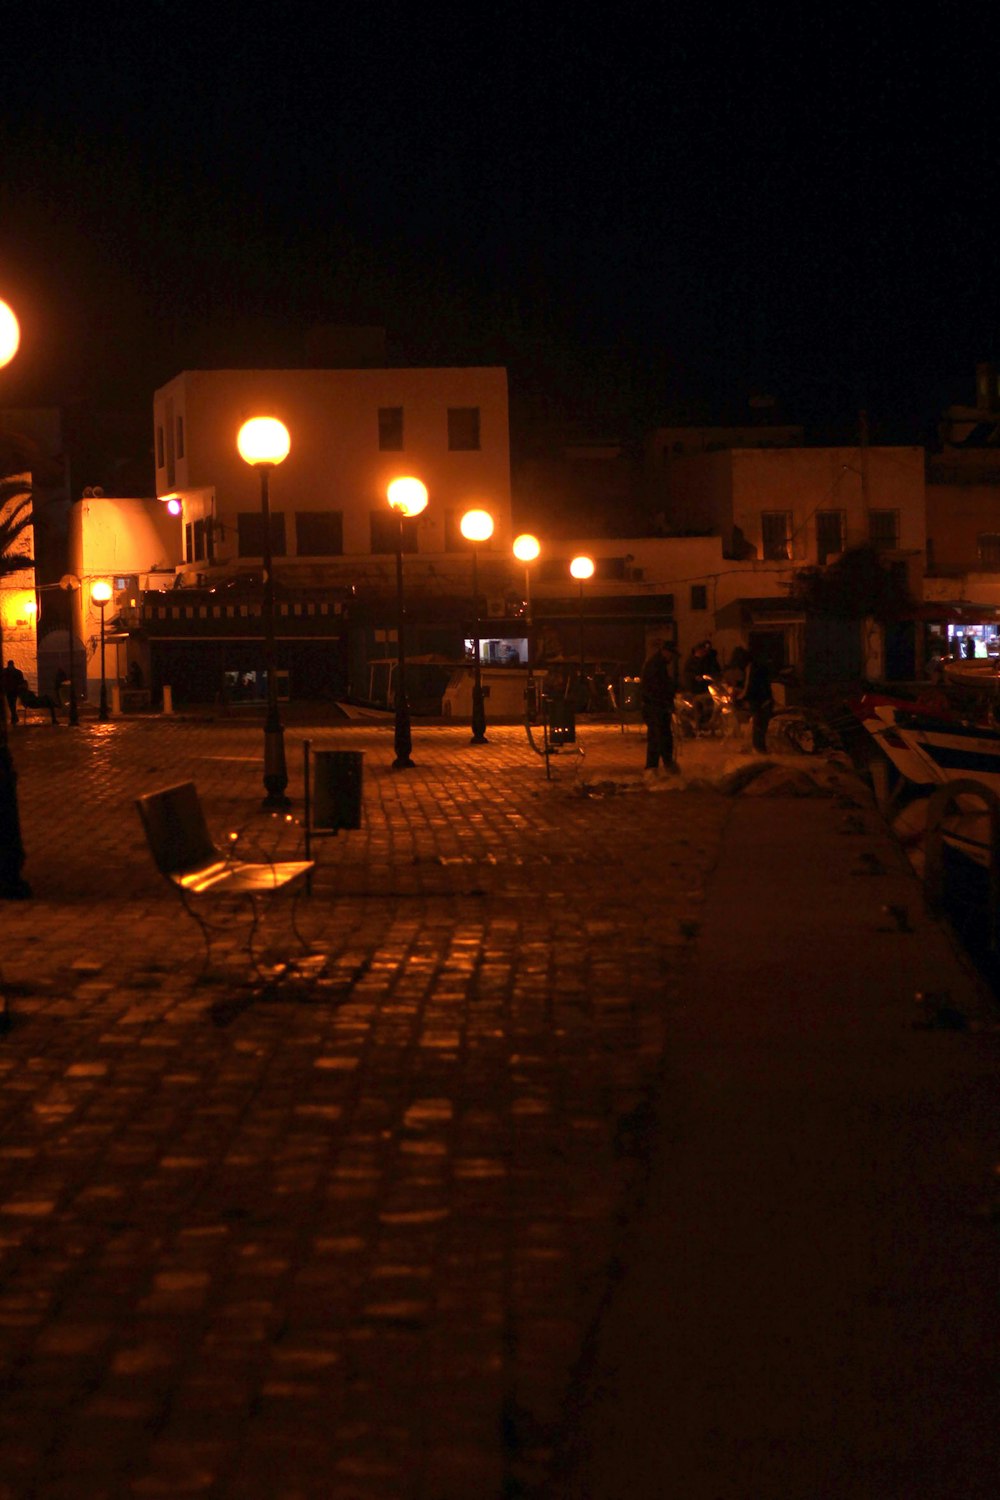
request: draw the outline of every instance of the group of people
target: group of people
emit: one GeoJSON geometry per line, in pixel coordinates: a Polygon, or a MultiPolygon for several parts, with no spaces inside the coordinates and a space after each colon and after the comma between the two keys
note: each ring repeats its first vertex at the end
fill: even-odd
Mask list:
{"type": "MultiPolygon", "coordinates": [[[[706,639],[696,644],[685,662],[682,675],[683,687],[697,699],[701,695],[708,696],[708,680],[723,680],[730,686],[737,711],[749,716],[751,724],[751,741],[754,752],[765,753],[767,727],[774,710],[770,670],[767,663],[741,646],[735,647],[724,672],[711,641],[706,639]]],[[[640,681],[641,705],[647,731],[646,774],[655,777],[661,763],[669,772],[677,769],[674,756],[673,727],[674,701],[678,687],[677,676],[678,653],[665,639],[644,663],[640,681]]]]}

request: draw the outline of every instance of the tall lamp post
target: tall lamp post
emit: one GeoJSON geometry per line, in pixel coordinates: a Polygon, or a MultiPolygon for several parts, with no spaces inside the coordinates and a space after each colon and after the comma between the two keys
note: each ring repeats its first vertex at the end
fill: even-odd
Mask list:
{"type": "Polygon", "coordinates": [[[100,655],[101,677],[98,719],[106,722],[109,717],[105,669],[105,613],[106,607],[112,596],[112,589],[106,581],[100,580],[91,585],[91,599],[100,608],[100,655]]]}
{"type": "Polygon", "coordinates": [[[472,735],[470,744],[488,744],[485,732],[486,727],[485,704],[481,678],[479,593],[478,582],[478,544],[489,540],[495,530],[492,516],[484,509],[473,509],[463,515],[460,522],[461,535],[473,544],[473,605],[474,627],[474,679],[471,723],[472,735]]]}
{"type": "Polygon", "coordinates": [[[398,519],[396,550],[397,632],[397,665],[395,691],[395,716],[394,739],[395,759],[391,765],[397,770],[413,768],[410,717],[405,678],[405,670],[403,556],[404,521],[422,514],[428,503],[428,490],[421,480],[412,476],[395,478],[387,487],[388,503],[398,519]]]}
{"type": "Polygon", "coordinates": [[[283,728],[278,707],[274,639],[274,597],[269,490],[269,477],[272,469],[285,460],[290,450],[290,436],[284,424],[272,417],[255,417],[242,424],[237,437],[237,447],[241,457],[259,473],[261,490],[263,580],[264,584],[263,611],[265,669],[267,682],[267,706],[264,731],[264,765],[263,778],[266,794],[263,803],[264,808],[282,809],[290,805],[285,793],[288,780],[285,757],[283,728]]]}
{"type": "Polygon", "coordinates": [[[73,592],[81,587],[80,580],[75,574],[64,574],[61,579],[59,586],[68,593],[68,635],[69,657],[69,687],[68,724],[75,727],[79,723],[75,668],[75,613],[73,599],[73,592]]]}
{"type": "MultiPolygon", "coordinates": [[[[21,835],[17,797],[17,778],[8,742],[5,705],[0,704],[0,899],[24,899],[31,896],[31,888],[20,873],[26,857],[21,835]]],[[[13,311],[6,302],[0,300],[0,368],[5,367],[16,354],[20,340],[19,323],[13,311]]],[[[2,617],[0,617],[0,636],[2,636],[2,617]]]]}
{"type": "MultiPolygon", "coordinates": [[[[587,555],[578,555],[571,560],[569,569],[571,576],[579,582],[578,627],[579,678],[578,701],[584,691],[585,673],[584,647],[583,588],[584,582],[593,576],[595,569],[594,560],[587,555]]],[[[585,708],[587,699],[584,699],[580,706],[585,708]]]]}
{"type": "Polygon", "coordinates": [[[513,553],[516,559],[524,564],[528,670],[525,694],[526,712],[529,718],[533,718],[536,710],[536,690],[533,671],[532,609],[530,581],[530,564],[539,558],[541,547],[537,537],[529,533],[524,533],[516,537],[512,545],[513,553]]]}

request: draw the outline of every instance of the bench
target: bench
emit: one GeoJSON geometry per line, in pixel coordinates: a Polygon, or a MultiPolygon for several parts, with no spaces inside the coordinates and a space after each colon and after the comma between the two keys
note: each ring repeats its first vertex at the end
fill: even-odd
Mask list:
{"type": "MultiPolygon", "coordinates": [[[[256,972],[263,977],[252,943],[266,905],[277,896],[300,889],[316,863],[312,860],[251,862],[238,859],[216,847],[208,829],[195,783],[188,781],[137,798],[136,805],[156,867],[180,898],[189,915],[199,925],[206,945],[205,968],[210,964],[212,927],[199,908],[226,897],[247,902],[252,918],[246,946],[249,959],[256,972]]],[[[295,928],[303,948],[308,946],[295,928]]]]}

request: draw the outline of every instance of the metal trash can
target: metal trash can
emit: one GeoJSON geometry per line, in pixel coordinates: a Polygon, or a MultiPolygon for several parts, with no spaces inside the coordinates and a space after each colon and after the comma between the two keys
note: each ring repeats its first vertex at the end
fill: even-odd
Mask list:
{"type": "Polygon", "coordinates": [[[545,699],[548,728],[548,741],[555,748],[570,743],[575,743],[575,712],[572,704],[564,699],[545,699]]]}
{"type": "Polygon", "coordinates": [[[312,827],[318,832],[360,828],[362,820],[363,752],[318,750],[314,754],[314,789],[312,827]]]}

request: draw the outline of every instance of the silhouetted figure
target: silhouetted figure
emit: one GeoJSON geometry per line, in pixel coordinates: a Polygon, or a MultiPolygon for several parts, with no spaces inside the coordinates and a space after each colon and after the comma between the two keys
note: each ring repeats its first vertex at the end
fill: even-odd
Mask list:
{"type": "Polygon", "coordinates": [[[674,666],[675,653],[666,641],[647,660],[642,669],[640,684],[642,713],[647,726],[647,739],[645,779],[655,779],[661,759],[665,770],[675,771],[672,719],[676,684],[674,666]]]}
{"type": "Polygon", "coordinates": [[[61,667],[56,670],[54,677],[54,694],[57,704],[61,706],[68,700],[68,689],[69,677],[66,671],[61,667]]]}
{"type": "Polygon", "coordinates": [[[27,683],[23,674],[15,665],[12,659],[9,659],[2,673],[2,686],[3,694],[7,704],[11,724],[16,724],[18,720],[17,707],[18,698],[22,690],[27,688],[27,683]]]}
{"type": "Polygon", "coordinates": [[[767,663],[751,655],[746,667],[745,681],[739,700],[751,713],[752,748],[760,754],[766,753],[766,740],[767,728],[774,711],[770,669],[767,663]]]}

